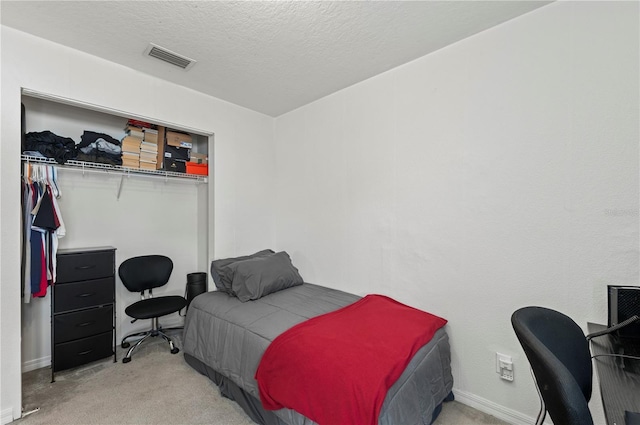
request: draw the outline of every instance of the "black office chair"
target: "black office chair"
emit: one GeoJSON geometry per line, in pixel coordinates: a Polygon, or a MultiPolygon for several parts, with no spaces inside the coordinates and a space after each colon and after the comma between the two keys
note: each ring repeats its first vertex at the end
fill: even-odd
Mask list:
{"type": "Polygon", "coordinates": [[[592,390],[592,365],[588,342],[581,328],[569,317],[556,311],[541,307],[524,307],[514,312],[511,319],[514,330],[530,363],[541,402],[541,409],[535,424],[543,424],[547,411],[554,424],[573,425],[592,425],[593,421],[588,405],[592,390]]]}
{"type": "Polygon", "coordinates": [[[180,351],[159,325],[158,318],[182,310],[187,304],[186,298],[179,296],[163,296],[154,298],[152,292],[153,288],[161,287],[167,283],[173,270],[173,263],[171,259],[165,256],[157,255],[148,255],[127,259],[119,266],[119,275],[125,287],[132,292],[140,292],[142,300],[130,305],[125,309],[125,313],[134,319],[131,323],[143,319],[152,319],[152,328],[148,331],[131,334],[123,338],[121,344],[122,348],[128,348],[131,344],[125,340],[134,337],[141,337],[128,351],[122,362],[127,364],[131,359],[131,355],[147,338],[161,336],[169,343],[172,355],[180,351]]]}

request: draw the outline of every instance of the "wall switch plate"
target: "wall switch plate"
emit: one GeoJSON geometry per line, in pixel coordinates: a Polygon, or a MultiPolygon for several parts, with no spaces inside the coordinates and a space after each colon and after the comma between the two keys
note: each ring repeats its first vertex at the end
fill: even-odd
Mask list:
{"type": "Polygon", "coordinates": [[[505,380],[513,381],[514,377],[513,370],[513,364],[511,356],[506,355],[501,353],[496,353],[496,373],[500,374],[500,377],[505,380]]]}

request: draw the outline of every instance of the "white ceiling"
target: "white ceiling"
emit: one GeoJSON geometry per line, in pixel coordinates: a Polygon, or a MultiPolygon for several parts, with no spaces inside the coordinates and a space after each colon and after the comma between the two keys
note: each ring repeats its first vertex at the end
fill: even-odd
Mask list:
{"type": "Polygon", "coordinates": [[[3,1],[0,5],[1,24],[54,41],[271,116],[277,116],[365,79],[415,59],[503,22],[545,5],[545,1],[251,1],[3,1]],[[151,42],[198,61],[194,67],[187,71],[142,54],[151,42]]]}

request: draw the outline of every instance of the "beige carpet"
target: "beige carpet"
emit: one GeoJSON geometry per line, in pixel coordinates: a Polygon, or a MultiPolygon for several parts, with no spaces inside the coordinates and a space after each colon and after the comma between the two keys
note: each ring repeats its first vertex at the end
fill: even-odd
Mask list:
{"type": "MultiPolygon", "coordinates": [[[[253,423],[237,404],[220,396],[218,389],[209,379],[193,370],[184,360],[182,353],[171,355],[164,341],[156,340],[135,353],[131,362],[127,364],[110,360],[100,361],[87,366],[56,374],[56,383],[50,383],[50,369],[46,368],[23,374],[23,399],[24,413],[39,408],[39,410],[13,423],[18,425],[57,424],[179,424],[249,425],[253,423]]],[[[445,403],[442,413],[436,422],[436,425],[505,424],[495,418],[456,402],[445,403]]],[[[124,355],[119,352],[118,360],[124,355]]]]}
{"type": "MultiPolygon", "coordinates": [[[[56,383],[50,383],[50,369],[46,368],[25,374],[23,378],[23,404],[25,413],[38,407],[39,411],[31,414],[16,422],[21,425],[52,424],[201,424],[247,425],[253,424],[236,403],[220,396],[217,388],[209,379],[193,370],[184,360],[181,352],[172,356],[166,344],[153,343],[148,345],[141,351],[135,353],[131,362],[127,364],[110,360],[97,362],[88,366],[56,374],[56,383]]],[[[124,357],[119,353],[118,360],[124,357]]]]}

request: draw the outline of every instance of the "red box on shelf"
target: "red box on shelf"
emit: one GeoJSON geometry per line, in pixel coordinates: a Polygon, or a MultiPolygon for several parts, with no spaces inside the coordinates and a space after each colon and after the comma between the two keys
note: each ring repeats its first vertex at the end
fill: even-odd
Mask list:
{"type": "Polygon", "coordinates": [[[186,162],[186,170],[187,174],[206,175],[208,175],[208,164],[199,164],[191,162],[186,162]]]}

